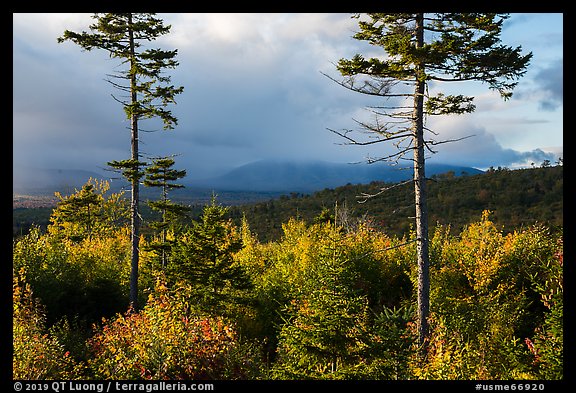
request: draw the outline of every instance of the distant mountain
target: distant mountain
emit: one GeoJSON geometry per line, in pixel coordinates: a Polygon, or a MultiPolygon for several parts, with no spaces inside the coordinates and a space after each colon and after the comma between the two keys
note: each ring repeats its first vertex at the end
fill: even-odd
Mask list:
{"type": "MultiPolygon", "coordinates": [[[[366,184],[374,181],[397,182],[409,179],[413,176],[412,169],[382,164],[358,164],[336,163],[321,161],[289,161],[261,160],[238,167],[221,176],[203,180],[186,182],[186,178],[181,180],[187,186],[187,190],[222,191],[268,192],[277,193],[302,192],[307,193],[350,184],[366,184]]],[[[90,177],[98,179],[110,179],[110,174],[103,174],[92,171],[71,169],[46,169],[13,167],[13,192],[17,194],[41,195],[52,195],[55,191],[70,193],[84,185],[90,177]]],[[[443,164],[427,163],[426,168],[427,177],[452,171],[458,176],[465,172],[469,175],[483,173],[480,170],[470,167],[443,164]]],[[[120,179],[111,183],[112,191],[116,192],[122,187],[129,187],[124,179],[120,179]]],[[[142,192],[146,194],[147,189],[145,187],[142,192]]]]}
{"type": "MultiPolygon", "coordinates": [[[[328,188],[333,188],[348,184],[366,184],[373,181],[396,182],[410,179],[413,175],[412,169],[382,164],[357,164],[335,163],[320,161],[303,161],[299,162],[287,161],[261,160],[241,166],[221,176],[194,182],[196,186],[221,190],[265,191],[286,192],[312,192],[328,188]]],[[[427,163],[426,168],[427,177],[452,171],[457,177],[463,173],[470,175],[482,173],[482,171],[471,167],[459,166],[445,164],[427,163]]]]}

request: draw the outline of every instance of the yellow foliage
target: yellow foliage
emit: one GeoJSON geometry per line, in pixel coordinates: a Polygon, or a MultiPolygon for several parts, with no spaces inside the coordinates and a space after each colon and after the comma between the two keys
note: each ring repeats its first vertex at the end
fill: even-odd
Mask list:
{"type": "Polygon", "coordinates": [[[22,276],[13,276],[13,319],[12,346],[13,350],[12,365],[12,373],[13,379],[26,380],[65,379],[73,379],[82,378],[82,367],[75,362],[70,355],[57,340],[45,331],[45,317],[42,307],[34,297],[30,286],[24,282],[22,276]]]}

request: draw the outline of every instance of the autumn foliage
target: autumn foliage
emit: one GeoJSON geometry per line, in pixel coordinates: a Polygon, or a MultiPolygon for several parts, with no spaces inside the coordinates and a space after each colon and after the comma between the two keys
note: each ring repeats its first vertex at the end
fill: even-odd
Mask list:
{"type": "MultiPolygon", "coordinates": [[[[130,235],[126,229],[106,218],[109,214],[91,215],[90,222],[77,227],[90,236],[75,237],[62,214],[46,234],[36,230],[14,241],[13,249],[13,377],[21,379],[472,379],[563,379],[563,242],[561,229],[538,225],[506,232],[491,221],[489,211],[454,235],[454,229],[438,225],[430,233],[431,279],[431,332],[427,359],[419,358],[415,327],[415,292],[416,276],[414,235],[390,236],[372,227],[369,220],[350,226],[335,225],[330,216],[311,225],[293,218],[284,224],[281,240],[261,243],[245,222],[238,229],[225,217],[226,209],[212,202],[200,220],[171,233],[174,247],[164,270],[144,250],[149,239],[142,237],[141,286],[147,302],[139,310],[127,310],[130,235]]],[[[109,212],[115,211],[112,201],[107,206],[109,212]]]]}
{"type": "Polygon", "coordinates": [[[205,379],[246,379],[254,376],[256,356],[252,353],[252,346],[240,343],[234,328],[221,318],[204,315],[197,310],[191,302],[188,289],[183,287],[171,292],[161,281],[150,296],[144,309],[137,313],[130,310],[124,315],[119,315],[112,321],[102,321],[105,327],[88,342],[92,355],[89,365],[96,377],[102,379],[186,379],[190,380],[205,379]]]}
{"type": "Polygon", "coordinates": [[[72,379],[82,374],[81,368],[74,360],[57,339],[47,332],[45,322],[45,316],[43,308],[34,297],[30,286],[22,281],[21,277],[15,276],[13,280],[13,375],[13,379],[28,379],[32,380],[49,379],[72,379]]]}

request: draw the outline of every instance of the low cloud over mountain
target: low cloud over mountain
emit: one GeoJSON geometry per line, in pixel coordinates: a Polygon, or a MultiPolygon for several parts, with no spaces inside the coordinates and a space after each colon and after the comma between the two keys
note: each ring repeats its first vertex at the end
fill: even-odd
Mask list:
{"type": "MultiPolygon", "coordinates": [[[[333,188],[350,183],[355,184],[364,184],[374,181],[397,182],[409,179],[413,176],[412,168],[393,166],[382,164],[357,164],[335,163],[320,161],[284,161],[262,160],[241,166],[221,176],[196,182],[190,185],[221,190],[274,191],[314,192],[326,188],[333,188]]],[[[480,170],[470,167],[433,163],[427,163],[427,176],[454,171],[455,175],[483,173],[480,170]]]]}

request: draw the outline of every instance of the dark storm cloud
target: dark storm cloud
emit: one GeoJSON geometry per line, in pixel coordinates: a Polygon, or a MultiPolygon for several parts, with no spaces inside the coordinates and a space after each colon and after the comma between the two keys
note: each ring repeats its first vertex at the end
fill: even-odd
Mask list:
{"type": "Polygon", "coordinates": [[[545,96],[546,97],[540,100],[540,106],[542,110],[549,111],[554,111],[563,105],[563,61],[559,59],[549,66],[540,70],[534,78],[535,83],[541,88],[545,96]]]}
{"type": "Polygon", "coordinates": [[[199,146],[214,148],[222,147],[235,148],[250,148],[253,144],[250,139],[245,136],[245,132],[241,130],[197,130],[190,133],[190,141],[199,146]]]}

